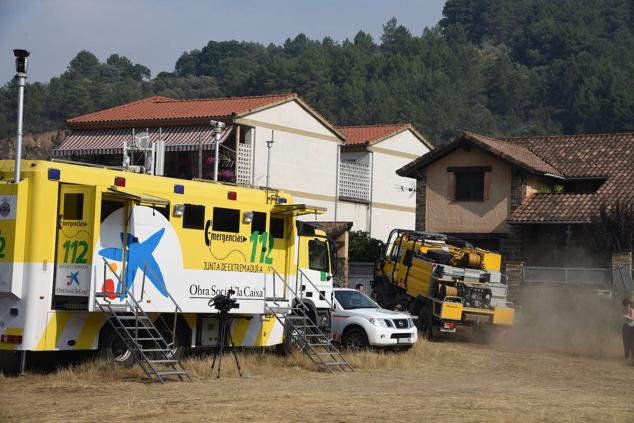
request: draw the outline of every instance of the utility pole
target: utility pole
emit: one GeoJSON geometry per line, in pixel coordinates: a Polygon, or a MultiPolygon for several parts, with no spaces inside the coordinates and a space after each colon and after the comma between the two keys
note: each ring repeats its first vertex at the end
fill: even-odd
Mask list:
{"type": "Polygon", "coordinates": [[[20,49],[13,49],[14,56],[15,56],[19,95],[18,100],[17,130],[15,160],[15,174],[14,183],[19,183],[21,170],[21,158],[23,129],[23,115],[24,95],[27,73],[28,58],[30,53],[26,50],[20,49]]]}
{"type": "Polygon", "coordinates": [[[271,140],[267,141],[266,140],[267,152],[267,164],[266,183],[266,187],[270,189],[270,160],[271,150],[274,143],[274,130],[272,130],[271,133],[271,140]]]}

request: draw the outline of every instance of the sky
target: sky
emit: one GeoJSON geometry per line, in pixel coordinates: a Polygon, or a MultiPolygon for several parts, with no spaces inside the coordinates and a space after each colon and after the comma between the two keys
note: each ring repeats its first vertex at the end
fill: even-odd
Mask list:
{"type": "Polygon", "coordinates": [[[16,73],[12,49],[21,48],[30,50],[28,81],[45,82],[65,71],[70,60],[81,50],[91,51],[103,62],[112,52],[127,57],[133,62],[148,66],[153,76],[163,71],[173,71],[175,62],[183,52],[202,48],[211,40],[220,41],[233,40],[280,44],[302,32],[312,39],[322,39],[327,35],[337,41],[352,39],[359,30],[370,33],[378,43],[386,22],[393,16],[415,35],[420,35],[424,28],[434,26],[441,17],[445,0],[237,0],[229,1],[191,0],[0,0],[0,85],[10,80],[16,73]]]}

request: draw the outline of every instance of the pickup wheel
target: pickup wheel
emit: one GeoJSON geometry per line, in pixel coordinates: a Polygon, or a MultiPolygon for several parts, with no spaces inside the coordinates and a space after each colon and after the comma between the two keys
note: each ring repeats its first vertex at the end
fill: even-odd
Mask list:
{"type": "Polygon", "coordinates": [[[363,329],[356,327],[354,327],[344,332],[342,339],[342,343],[345,348],[353,352],[363,351],[368,349],[369,343],[367,335],[363,329]]]}

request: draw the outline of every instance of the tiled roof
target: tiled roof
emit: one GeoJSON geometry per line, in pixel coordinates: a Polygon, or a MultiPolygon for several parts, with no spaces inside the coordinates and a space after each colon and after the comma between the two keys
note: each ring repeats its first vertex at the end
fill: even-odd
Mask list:
{"type": "Polygon", "coordinates": [[[352,126],[340,126],[336,128],[346,136],[346,145],[371,145],[384,140],[408,129],[413,131],[417,137],[421,139],[422,142],[429,146],[427,140],[421,135],[417,133],[411,124],[401,123],[403,124],[382,124],[374,125],[352,126]]]}
{"type": "Polygon", "coordinates": [[[516,209],[509,220],[512,223],[567,223],[590,222],[596,210],[597,206],[595,203],[595,194],[565,193],[538,193],[532,195],[527,201],[516,209]]]}
{"type": "Polygon", "coordinates": [[[503,138],[492,138],[472,133],[464,133],[444,146],[420,157],[397,171],[400,176],[416,176],[416,172],[466,143],[473,144],[510,163],[532,173],[548,177],[559,178],[561,182],[577,179],[606,178],[595,192],[589,194],[573,193],[540,193],[531,195],[512,214],[508,220],[511,223],[540,223],[589,222],[595,217],[601,203],[613,204],[620,199],[634,199],[634,133],[565,135],[503,138]]]}
{"type": "Polygon", "coordinates": [[[517,144],[507,142],[477,134],[468,132],[463,135],[469,138],[485,149],[502,158],[535,173],[555,175],[556,176],[562,176],[559,170],[554,167],[541,157],[537,155],[524,146],[517,144]]]}
{"type": "Polygon", "coordinates": [[[585,134],[566,136],[524,137],[507,138],[506,142],[524,146],[544,158],[561,172],[566,179],[580,179],[598,177],[606,177],[605,182],[592,194],[555,193],[549,194],[536,194],[528,198],[525,203],[515,210],[508,221],[512,223],[567,222],[589,222],[595,217],[601,204],[613,204],[620,199],[634,201],[634,133],[618,133],[616,134],[585,134]]]}
{"type": "Polygon", "coordinates": [[[415,177],[418,170],[422,169],[461,146],[468,143],[473,144],[519,167],[523,168],[532,173],[539,174],[548,174],[557,176],[561,176],[560,172],[552,166],[522,145],[518,145],[500,140],[469,132],[465,132],[460,136],[454,139],[440,148],[433,150],[409,163],[397,171],[400,176],[415,177]]]}
{"type": "Polygon", "coordinates": [[[176,100],[164,97],[156,96],[66,120],[69,128],[93,128],[128,123],[142,123],[180,121],[199,121],[214,118],[227,118],[234,114],[238,116],[248,114],[261,109],[292,100],[297,98],[296,93],[248,97],[235,97],[187,100],[176,100]]]}

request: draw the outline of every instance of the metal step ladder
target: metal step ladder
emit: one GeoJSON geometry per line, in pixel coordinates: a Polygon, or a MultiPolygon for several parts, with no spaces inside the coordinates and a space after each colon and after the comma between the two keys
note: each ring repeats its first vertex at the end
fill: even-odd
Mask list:
{"type": "MultiPolygon", "coordinates": [[[[175,306],[172,326],[160,316],[154,322],[142,308],[140,304],[126,288],[124,283],[120,283],[123,292],[118,293],[106,292],[95,292],[95,302],[100,311],[106,314],[109,322],[115,332],[133,355],[136,361],[150,381],[163,383],[170,377],[176,377],[182,381],[192,381],[191,377],[182,364],[180,360],[174,357],[174,351],[176,339],[177,315],[181,310],[172,297],[168,294],[175,306]],[[119,298],[124,298],[123,302],[116,304],[112,304],[110,298],[115,295],[119,298]],[[158,329],[156,325],[161,325],[162,331],[158,329]],[[96,301],[101,298],[104,302],[96,301]]],[[[109,263],[104,258],[105,266],[113,270],[109,263]]],[[[119,279],[116,272],[112,272],[119,279]]]]}
{"type": "Polygon", "coordinates": [[[281,280],[292,295],[290,302],[294,302],[294,306],[289,305],[289,301],[281,301],[275,297],[265,303],[265,312],[274,316],[285,328],[284,333],[286,337],[288,333],[292,338],[292,343],[298,347],[316,366],[320,370],[325,370],[333,373],[337,370],[342,371],[354,371],[354,369],[337,348],[332,344],[331,339],[322,332],[307,313],[308,308],[303,302],[302,298],[297,296],[295,292],[281,275],[273,269],[273,277],[281,280]]]}

